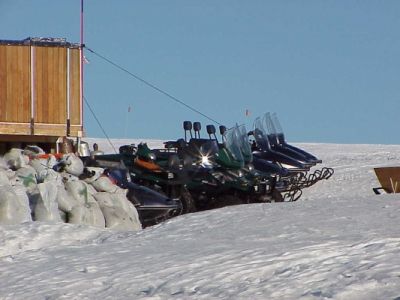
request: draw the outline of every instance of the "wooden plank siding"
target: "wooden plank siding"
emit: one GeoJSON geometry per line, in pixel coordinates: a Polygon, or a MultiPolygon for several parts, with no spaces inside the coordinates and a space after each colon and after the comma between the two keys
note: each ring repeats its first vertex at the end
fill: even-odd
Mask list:
{"type": "Polygon", "coordinates": [[[71,125],[81,125],[81,112],[80,79],[81,81],[80,74],[80,49],[70,49],[70,107],[70,113],[71,125]]]}
{"type": "Polygon", "coordinates": [[[79,136],[83,130],[81,114],[80,75],[80,49],[75,47],[68,50],[67,46],[31,45],[10,45],[0,44],[0,135],[28,135],[32,133],[31,129],[32,106],[34,107],[33,116],[34,126],[32,134],[40,136],[65,136],[67,132],[67,88],[70,95],[70,136],[79,136]],[[68,52],[70,57],[69,78],[70,87],[67,87],[67,56],[68,52]],[[31,83],[31,50],[32,48],[33,85],[31,83]]]}
{"type": "Polygon", "coordinates": [[[21,46],[1,46],[0,49],[0,122],[30,123],[30,68],[25,67],[30,65],[30,52],[29,47],[21,46]]]}
{"type": "Polygon", "coordinates": [[[54,47],[35,47],[35,77],[34,81],[35,87],[35,93],[34,98],[36,104],[34,118],[36,123],[61,124],[66,124],[67,116],[67,94],[66,87],[67,83],[66,60],[66,48],[54,47]]]}

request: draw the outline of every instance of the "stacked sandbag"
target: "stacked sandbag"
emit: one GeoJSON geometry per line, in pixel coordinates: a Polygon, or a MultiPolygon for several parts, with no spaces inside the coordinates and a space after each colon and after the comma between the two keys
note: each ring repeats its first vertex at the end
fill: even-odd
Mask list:
{"type": "Polygon", "coordinates": [[[120,191],[115,193],[101,192],[96,193],[94,196],[99,204],[105,218],[106,222],[106,227],[118,230],[141,230],[141,223],[140,223],[136,208],[128,201],[126,201],[126,192],[121,193],[120,191]],[[130,205],[132,207],[127,207],[130,205]]]}
{"type": "Polygon", "coordinates": [[[16,174],[26,191],[27,198],[28,197],[33,220],[47,222],[61,222],[62,220],[58,209],[57,196],[57,191],[55,181],[56,180],[44,181],[45,176],[45,172],[47,172],[46,164],[44,160],[38,162],[38,161],[31,152],[24,151],[22,155],[28,158],[29,165],[22,165],[16,170],[16,174]],[[32,160],[26,155],[28,152],[31,156],[32,160]]]}
{"type": "Polygon", "coordinates": [[[88,184],[81,180],[71,180],[65,183],[67,193],[72,196],[76,203],[72,208],[68,215],[68,222],[75,224],[85,224],[104,228],[106,224],[105,225],[105,220],[101,210],[93,195],[90,191],[92,191],[88,184]]]}
{"type": "Polygon", "coordinates": [[[97,201],[105,218],[106,227],[117,230],[139,230],[142,228],[137,211],[133,204],[126,198],[127,190],[122,189],[116,185],[106,176],[100,175],[104,172],[99,168],[86,168],[94,175],[84,180],[92,185],[96,189],[97,193],[94,193],[94,197],[97,201]]]}
{"type": "Polygon", "coordinates": [[[99,168],[84,168],[82,160],[78,157],[71,153],[66,154],[61,157],[49,154],[45,154],[43,150],[32,145],[23,151],[15,148],[10,150],[0,161],[0,224],[16,224],[27,221],[64,222],[76,224],[84,224],[104,228],[119,230],[140,230],[141,226],[136,208],[126,197],[127,191],[118,187],[108,177],[103,175],[105,169],[99,168]]]}
{"type": "Polygon", "coordinates": [[[30,199],[33,209],[33,217],[35,221],[52,222],[61,222],[61,217],[60,213],[58,209],[57,196],[57,187],[54,183],[50,182],[45,182],[37,184],[37,189],[30,193],[29,192],[30,199]]]}
{"type": "Polygon", "coordinates": [[[31,221],[31,211],[29,205],[29,201],[24,187],[18,179],[18,177],[14,171],[9,168],[11,167],[15,169],[22,166],[26,166],[27,159],[21,155],[23,154],[16,149],[12,149],[5,158],[1,159],[0,164],[0,224],[17,224],[29,221],[31,221]]]}
{"type": "MultiPolygon", "coordinates": [[[[34,220],[39,221],[55,222],[66,221],[66,212],[60,208],[60,203],[59,190],[64,188],[61,174],[52,169],[58,163],[56,157],[53,155],[44,155],[42,151],[39,150],[37,154],[31,153],[32,158],[29,164],[36,172],[36,176],[38,184],[36,190],[32,193],[30,193],[33,210],[34,220]]],[[[25,154],[28,151],[24,150],[25,154]]],[[[65,199],[62,197],[61,201],[65,199]]]]}

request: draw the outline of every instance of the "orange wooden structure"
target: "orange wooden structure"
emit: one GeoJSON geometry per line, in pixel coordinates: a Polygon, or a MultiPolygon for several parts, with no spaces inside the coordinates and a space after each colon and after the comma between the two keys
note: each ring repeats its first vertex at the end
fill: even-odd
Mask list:
{"type": "Polygon", "coordinates": [[[81,45],[69,43],[62,39],[29,38],[21,41],[0,40],[0,142],[52,143],[59,137],[63,136],[80,137],[83,133],[81,70],[81,45]]]}
{"type": "Polygon", "coordinates": [[[382,189],[387,193],[400,193],[400,166],[396,166],[392,167],[386,167],[374,168],[375,173],[381,185],[381,189],[382,189]]]}

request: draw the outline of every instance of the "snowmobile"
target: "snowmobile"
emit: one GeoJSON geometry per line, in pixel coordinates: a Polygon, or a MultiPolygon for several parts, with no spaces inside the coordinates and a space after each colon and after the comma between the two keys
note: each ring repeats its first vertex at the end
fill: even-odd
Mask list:
{"type": "Polygon", "coordinates": [[[141,143],[138,145],[126,145],[119,147],[119,154],[113,154],[97,155],[89,159],[88,165],[104,167],[119,167],[121,163],[129,170],[129,174],[131,181],[137,184],[151,189],[171,199],[173,199],[179,203],[178,208],[174,213],[176,215],[195,211],[193,200],[190,195],[185,186],[185,179],[182,175],[181,169],[176,162],[177,158],[171,155],[163,156],[160,153],[156,156],[155,152],[149,149],[146,143],[141,143]]]}
{"type": "Polygon", "coordinates": [[[323,179],[329,179],[333,173],[333,169],[324,167],[309,174],[310,169],[317,164],[323,162],[314,156],[303,150],[286,143],[283,132],[277,118],[273,121],[269,113],[262,118],[256,118],[253,131],[249,132],[249,135],[254,137],[252,147],[254,158],[254,165],[257,170],[262,171],[266,171],[273,170],[277,171],[280,176],[282,183],[280,187],[282,192],[288,192],[289,199],[293,201],[297,200],[301,195],[301,189],[308,187],[323,179]],[[270,131],[268,133],[267,127],[270,131]]]}
{"type": "MultiPolygon", "coordinates": [[[[313,166],[323,162],[319,159],[313,155],[299,148],[289,144],[286,142],[282,127],[277,117],[276,113],[271,114],[267,113],[265,116],[265,120],[269,132],[268,136],[272,149],[278,151],[285,152],[292,156],[292,157],[296,157],[301,160],[302,159],[313,166]]],[[[309,174],[309,181],[313,182],[313,184],[319,180],[328,179],[332,176],[334,172],[333,168],[324,167],[319,170],[315,170],[313,174],[309,174]]]]}
{"type": "Polygon", "coordinates": [[[236,126],[236,130],[240,141],[239,145],[244,158],[248,167],[249,174],[253,174],[253,176],[266,177],[270,178],[272,183],[272,200],[276,202],[289,201],[296,201],[302,195],[301,189],[298,188],[296,184],[296,179],[294,176],[290,176],[290,172],[285,168],[275,163],[253,156],[252,149],[248,138],[248,134],[245,125],[236,126]]]}
{"type": "Polygon", "coordinates": [[[260,202],[267,202],[271,200],[271,192],[272,186],[270,178],[262,178],[258,176],[245,176],[246,164],[239,147],[238,135],[235,130],[230,130],[224,133],[224,140],[222,144],[217,141],[215,126],[211,125],[206,126],[209,138],[200,138],[201,123],[197,122],[184,121],[183,125],[185,134],[185,139],[180,139],[176,141],[170,141],[165,143],[165,147],[174,151],[182,161],[187,162],[185,169],[190,180],[186,185],[195,200],[197,209],[201,210],[225,206],[227,205],[260,202]],[[192,127],[194,131],[194,137],[192,133],[192,127]]]}
{"type": "Polygon", "coordinates": [[[105,174],[117,185],[122,188],[128,190],[127,194],[127,198],[137,209],[142,226],[145,227],[157,224],[176,215],[176,211],[181,208],[179,200],[172,199],[149,188],[137,184],[131,181],[131,178],[129,172],[126,168],[111,168],[105,170],[105,174]]]}
{"type": "MultiPolygon", "coordinates": [[[[100,163],[91,157],[87,156],[78,157],[82,160],[84,166],[82,174],[78,175],[80,180],[84,180],[92,177],[96,175],[96,171],[87,167],[103,167],[105,171],[97,176],[105,176],[109,178],[112,183],[123,189],[127,189],[127,198],[136,208],[143,227],[154,225],[175,215],[180,208],[180,202],[175,199],[172,199],[151,189],[139,185],[131,181],[131,178],[127,169],[123,163],[119,162],[113,163],[107,160],[107,166],[100,163]]],[[[53,169],[58,172],[65,170],[68,164],[65,160],[61,160],[53,166],[53,169]]]]}

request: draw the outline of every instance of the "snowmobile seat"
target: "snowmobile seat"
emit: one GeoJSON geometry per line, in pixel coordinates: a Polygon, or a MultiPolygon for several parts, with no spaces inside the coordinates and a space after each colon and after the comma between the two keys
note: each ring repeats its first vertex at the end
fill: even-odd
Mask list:
{"type": "Polygon", "coordinates": [[[207,125],[206,128],[210,140],[212,139],[216,139],[216,134],[215,136],[216,131],[215,126],[211,124],[212,125],[207,125]]]}
{"type": "Polygon", "coordinates": [[[226,126],[222,125],[219,126],[220,135],[224,135],[227,130],[226,126]]]}
{"type": "Polygon", "coordinates": [[[119,153],[122,154],[126,154],[133,155],[136,151],[136,146],[133,144],[129,145],[124,145],[119,147],[119,153]]]}
{"type": "Polygon", "coordinates": [[[189,132],[191,138],[193,137],[192,132],[192,122],[190,121],[185,121],[183,122],[183,126],[185,137],[185,141],[187,141],[188,135],[187,137],[187,132],[189,132]]]}
{"type": "Polygon", "coordinates": [[[192,130],[192,122],[190,121],[184,121],[183,123],[183,127],[185,131],[189,131],[192,130]]]}
{"type": "Polygon", "coordinates": [[[185,140],[181,138],[175,141],[168,141],[164,142],[164,146],[166,149],[177,148],[182,148],[186,146],[186,144],[185,140]]]}
{"type": "Polygon", "coordinates": [[[207,132],[210,136],[211,135],[215,134],[216,130],[214,125],[210,124],[212,125],[208,125],[206,126],[207,132]]]}

